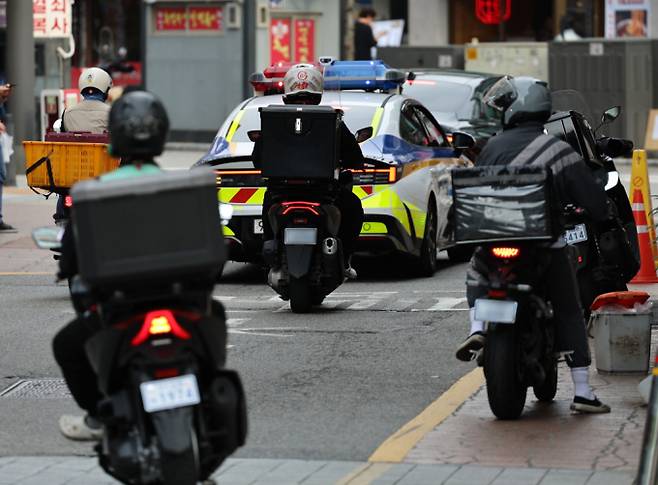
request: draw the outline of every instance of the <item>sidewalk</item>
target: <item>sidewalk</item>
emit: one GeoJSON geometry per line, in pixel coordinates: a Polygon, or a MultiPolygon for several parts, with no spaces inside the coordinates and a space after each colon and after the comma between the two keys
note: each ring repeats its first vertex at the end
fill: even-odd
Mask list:
{"type": "MultiPolygon", "coordinates": [[[[219,485],[361,485],[365,484],[384,485],[477,485],[481,484],[500,485],[524,485],[528,484],[555,485],[631,485],[633,478],[631,473],[618,471],[564,470],[566,469],[490,467],[470,465],[375,464],[371,463],[259,459],[228,459],[213,476],[219,485]]],[[[25,485],[102,485],[119,483],[104,473],[97,463],[97,459],[89,457],[1,457],[0,462],[0,484],[25,485]]]]}

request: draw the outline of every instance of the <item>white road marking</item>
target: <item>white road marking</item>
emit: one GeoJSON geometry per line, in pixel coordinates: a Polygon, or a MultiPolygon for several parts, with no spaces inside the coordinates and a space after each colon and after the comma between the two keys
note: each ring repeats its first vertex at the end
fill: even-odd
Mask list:
{"type": "MultiPolygon", "coordinates": [[[[448,297],[444,298],[439,298],[437,303],[431,307],[426,309],[412,309],[412,311],[449,311],[462,310],[454,308],[456,306],[466,301],[466,298],[455,298],[448,297]]],[[[464,310],[468,309],[463,309],[464,310]]]]}
{"type": "Polygon", "coordinates": [[[365,309],[370,308],[381,301],[380,299],[367,299],[353,304],[347,307],[347,310],[361,310],[365,309]]]}

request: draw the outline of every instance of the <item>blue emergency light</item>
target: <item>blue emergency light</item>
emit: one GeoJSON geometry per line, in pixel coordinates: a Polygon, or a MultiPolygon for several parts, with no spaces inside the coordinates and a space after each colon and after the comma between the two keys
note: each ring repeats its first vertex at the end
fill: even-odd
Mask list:
{"type": "Polygon", "coordinates": [[[404,72],[389,67],[382,60],[375,60],[371,61],[334,61],[324,67],[324,88],[328,90],[365,90],[369,91],[379,90],[386,91],[398,89],[406,80],[406,76],[404,72]]]}

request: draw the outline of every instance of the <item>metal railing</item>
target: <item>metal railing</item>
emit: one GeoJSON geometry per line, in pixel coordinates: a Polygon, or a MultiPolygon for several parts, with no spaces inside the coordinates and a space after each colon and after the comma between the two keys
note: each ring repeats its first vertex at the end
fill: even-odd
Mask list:
{"type": "Polygon", "coordinates": [[[643,441],[637,476],[633,485],[656,485],[658,482],[658,354],[652,371],[651,385],[651,389],[647,412],[643,441]]]}

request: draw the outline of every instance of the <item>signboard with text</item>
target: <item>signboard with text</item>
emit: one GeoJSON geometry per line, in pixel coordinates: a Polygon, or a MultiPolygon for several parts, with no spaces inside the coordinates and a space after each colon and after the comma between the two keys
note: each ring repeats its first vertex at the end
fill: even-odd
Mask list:
{"type": "Polygon", "coordinates": [[[70,0],[33,0],[33,30],[35,38],[65,38],[71,35],[72,11],[70,0]]]}
{"type": "Polygon", "coordinates": [[[219,6],[159,6],[155,8],[155,31],[159,33],[210,32],[221,32],[223,29],[223,9],[219,6]]]}
{"type": "Polygon", "coordinates": [[[294,58],[296,63],[313,63],[315,60],[315,46],[314,42],[315,38],[315,21],[312,19],[295,19],[294,40],[295,54],[294,58]]]}

